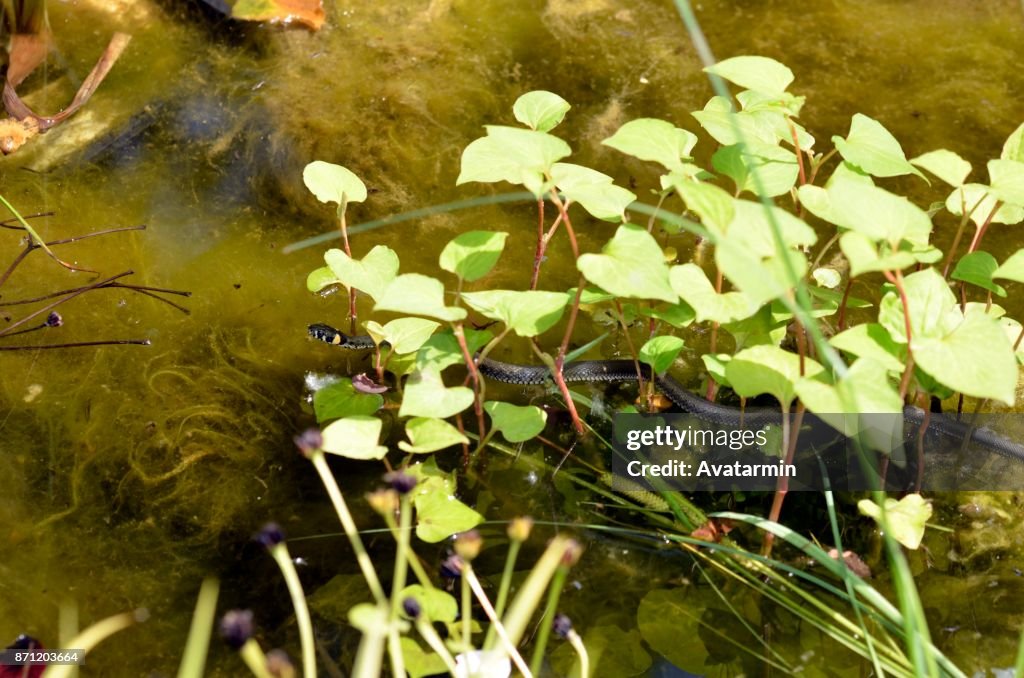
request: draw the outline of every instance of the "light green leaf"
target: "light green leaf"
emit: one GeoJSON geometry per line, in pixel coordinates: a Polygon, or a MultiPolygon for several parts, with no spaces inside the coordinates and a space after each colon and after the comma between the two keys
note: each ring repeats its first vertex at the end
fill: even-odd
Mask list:
{"type": "Polygon", "coordinates": [[[486,126],[487,135],[470,143],[463,152],[457,185],[473,181],[488,183],[503,181],[518,185],[522,185],[539,197],[546,192],[544,176],[555,162],[571,154],[571,149],[564,141],[547,133],[510,127],[486,126]]]}
{"type": "Polygon", "coordinates": [[[374,414],[383,406],[384,400],[382,396],[377,394],[366,394],[355,390],[350,378],[345,378],[317,390],[313,396],[314,409],[318,423],[333,419],[354,416],[366,416],[374,414]]]}
{"type": "Polygon", "coordinates": [[[416,352],[441,324],[436,322],[419,318],[401,318],[389,322],[383,326],[373,321],[368,321],[365,325],[369,333],[376,338],[381,337],[390,344],[396,354],[407,354],[416,352]]]}
{"type": "Polygon", "coordinates": [[[750,316],[741,320],[728,323],[723,323],[721,327],[731,335],[735,342],[735,352],[750,346],[765,344],[779,346],[786,335],[786,327],[792,316],[781,319],[775,309],[777,302],[763,306],[750,316]]]}
{"type": "Polygon", "coordinates": [[[641,118],[625,123],[610,137],[601,143],[605,145],[642,160],[657,162],[670,171],[684,171],[684,160],[689,160],[691,151],[697,142],[697,137],[689,131],[679,128],[664,120],[649,118],[641,118]]]}
{"type": "Polygon", "coordinates": [[[707,371],[714,381],[722,386],[731,387],[726,375],[726,367],[732,356],[729,354],[722,353],[720,354],[703,354],[701,357],[707,371]]]}
{"type": "MultiPolygon", "coordinates": [[[[869,358],[860,358],[852,364],[846,376],[833,386],[816,379],[799,379],[796,385],[797,394],[810,411],[820,415],[844,413],[869,415],[876,414],[901,414],[903,410],[903,400],[889,379],[888,369],[869,358]]],[[[823,417],[841,432],[852,437],[860,427],[850,427],[851,420],[839,418],[823,417]],[[846,425],[838,424],[842,420],[846,425]]],[[[864,423],[877,423],[886,419],[881,417],[869,417],[864,423]]],[[[891,439],[887,436],[884,442],[891,443],[891,439]]],[[[886,445],[885,450],[891,449],[886,445]]]]}
{"type": "Polygon", "coordinates": [[[832,211],[827,215],[816,214],[822,218],[831,217],[836,225],[859,232],[873,240],[887,240],[894,248],[903,239],[915,244],[927,245],[932,227],[931,221],[926,212],[903,197],[891,193],[881,188],[846,177],[834,179],[827,190],[832,211]]]}
{"type": "Polygon", "coordinates": [[[621,225],[614,236],[604,247],[601,254],[584,254],[579,257],[576,264],[587,280],[607,291],[621,297],[653,299],[674,303],[679,300],[669,283],[667,265],[664,260],[662,250],[653,237],[645,229],[631,225],[621,225]]]}
{"type": "Polygon", "coordinates": [[[914,256],[907,251],[890,251],[888,245],[883,245],[883,253],[868,236],[856,231],[846,231],[840,237],[840,248],[850,265],[850,275],[855,277],[868,272],[902,270],[917,263],[914,256]]]}
{"type": "MultiPolygon", "coordinates": [[[[941,275],[931,268],[909,274],[904,279],[904,287],[910,309],[911,329],[912,336],[915,341],[925,337],[941,337],[948,333],[961,320],[956,298],[941,275]]],[[[902,302],[894,290],[890,290],[884,296],[879,306],[879,321],[897,343],[903,344],[907,343],[902,302]]]]}
{"type": "Polygon", "coordinates": [[[417,497],[435,492],[440,492],[446,495],[454,494],[457,484],[455,478],[455,471],[445,473],[438,468],[436,458],[432,456],[423,461],[411,464],[405,469],[406,473],[417,479],[417,483],[412,493],[412,500],[415,505],[417,497]]]}
{"type": "Polygon", "coordinates": [[[715,74],[745,89],[753,90],[772,95],[781,95],[795,79],[791,70],[781,63],[771,58],[760,56],[736,56],[719,62],[703,69],[707,73],[715,74]]]}
{"type": "Polygon", "coordinates": [[[382,628],[386,628],[388,612],[386,608],[381,605],[376,605],[369,603],[361,603],[353,607],[349,610],[348,619],[349,624],[358,630],[365,634],[380,634],[382,628]]]}
{"type": "Polygon", "coordinates": [[[386,287],[374,307],[374,311],[389,311],[437,318],[441,320],[453,322],[467,317],[465,309],[446,306],[444,302],[444,286],[438,279],[419,274],[403,274],[393,279],[386,287]]]}
{"type": "Polygon", "coordinates": [[[692,112],[693,116],[715,141],[724,146],[729,146],[743,142],[759,142],[771,145],[777,141],[773,125],[768,121],[746,111],[733,112],[729,100],[717,96],[711,98],[702,111],[692,112]],[[740,133],[735,130],[738,126],[740,133]]]}
{"type": "Polygon", "coordinates": [[[725,146],[719,149],[712,158],[713,165],[717,171],[729,177],[735,182],[738,194],[746,191],[757,194],[756,173],[761,182],[764,195],[770,197],[778,196],[789,192],[796,182],[799,170],[796,155],[792,152],[774,145],[750,141],[747,145],[747,154],[742,153],[740,145],[725,146]]]}
{"type": "Polygon", "coordinates": [[[926,177],[915,167],[907,161],[905,154],[896,138],[882,125],[870,117],[858,113],[853,116],[849,133],[845,139],[835,135],[832,140],[842,157],[869,174],[879,177],[887,177],[914,174],[927,181],[926,177]]]}
{"type": "Polygon", "coordinates": [[[950,389],[978,398],[990,398],[1012,406],[1015,400],[1018,372],[1015,356],[1011,344],[997,319],[978,313],[967,314],[958,325],[942,335],[926,334],[914,337],[912,343],[913,356],[919,368],[950,389]]]}
{"type": "Polygon", "coordinates": [[[503,322],[517,334],[523,337],[531,337],[539,335],[559,321],[570,296],[562,292],[489,290],[480,292],[464,293],[462,297],[466,304],[479,313],[491,319],[503,322]]]}
{"type": "Polygon", "coordinates": [[[638,356],[640,361],[652,367],[655,374],[662,374],[668,370],[684,346],[684,340],[674,336],[656,336],[647,341],[640,350],[638,356]]]}
{"type": "Polygon", "coordinates": [[[636,200],[636,195],[624,188],[614,185],[612,178],[604,174],[582,166],[569,163],[555,163],[551,169],[551,175],[557,187],[570,199],[578,203],[592,215],[599,219],[614,221],[623,220],[626,207],[636,200]]]}
{"type": "Polygon", "coordinates": [[[438,588],[427,588],[419,584],[414,584],[403,589],[400,595],[400,600],[411,598],[415,599],[420,605],[421,614],[432,622],[439,622],[446,623],[455,621],[458,616],[458,603],[452,595],[438,588]]]}
{"type": "Polygon", "coordinates": [[[720,232],[724,232],[733,219],[735,212],[733,205],[734,199],[729,193],[719,187],[712,184],[687,179],[673,180],[672,185],[680,195],[689,210],[697,214],[703,223],[710,228],[720,232]]]}
{"type": "Polygon", "coordinates": [[[961,280],[990,291],[1001,297],[1007,297],[1006,290],[992,280],[999,267],[997,260],[989,253],[982,251],[974,251],[965,255],[960,259],[951,276],[954,280],[961,280]]]}
{"type": "Polygon", "coordinates": [[[410,453],[429,453],[460,444],[468,444],[469,440],[453,426],[442,419],[422,417],[416,417],[406,422],[406,433],[411,442],[398,441],[399,448],[410,453]]]}
{"type": "Polygon", "coordinates": [[[378,301],[385,288],[397,275],[399,267],[398,255],[388,247],[377,245],[360,260],[351,259],[343,250],[335,248],[327,251],[324,256],[325,261],[337,280],[348,289],[358,289],[378,301]]]}
{"type": "Polygon", "coordinates": [[[804,358],[805,376],[800,375],[800,356],[772,345],[760,345],[744,349],[735,355],[726,365],[726,376],[736,393],[744,397],[752,397],[763,394],[773,395],[787,411],[795,395],[795,384],[802,378],[810,378],[823,371],[822,366],[810,358],[804,358]]]}
{"type": "MultiPolygon", "coordinates": [[[[947,210],[957,216],[962,216],[966,204],[966,211],[969,212],[971,221],[979,228],[986,222],[996,205],[996,199],[991,193],[989,187],[981,184],[967,184],[952,191],[947,198],[945,204],[947,210]]],[[[1024,221],[1024,208],[1016,205],[1003,204],[991,219],[992,223],[1014,224],[1024,221]]]]}
{"type": "Polygon", "coordinates": [[[466,282],[473,282],[485,276],[495,265],[503,250],[508,233],[504,232],[478,231],[469,231],[459,235],[447,243],[439,258],[439,264],[441,268],[458,276],[466,282]]]}
{"type": "Polygon", "coordinates": [[[670,282],[672,287],[695,312],[697,322],[712,321],[722,323],[729,323],[748,317],[759,308],[745,294],[738,292],[717,293],[703,270],[695,264],[689,263],[683,265],[673,266],[670,271],[670,282]]]}
{"type": "Polygon", "coordinates": [[[548,132],[559,124],[572,106],[564,99],[556,94],[542,90],[537,90],[525,93],[517,99],[513,106],[513,114],[518,121],[534,130],[542,132],[548,132]]]}
{"type": "Polygon", "coordinates": [[[366,201],[367,191],[365,185],[354,173],[342,166],[322,161],[314,161],[305,166],[303,173],[303,179],[306,186],[321,202],[328,203],[332,202],[342,206],[347,203],[356,203],[366,201]]]}
{"type": "Polygon", "coordinates": [[[434,369],[417,369],[407,379],[403,400],[399,412],[400,417],[428,417],[442,419],[452,416],[468,408],[473,402],[473,391],[466,387],[460,386],[448,388],[444,385],[439,372],[434,369]]]}
{"type": "Polygon", "coordinates": [[[309,291],[315,293],[320,291],[332,285],[341,283],[329,267],[320,267],[310,272],[307,277],[306,286],[309,291]]]}
{"type": "Polygon", "coordinates": [[[998,199],[1008,204],[1020,207],[1024,206],[1024,162],[1005,159],[989,160],[987,167],[990,178],[991,193],[998,199]]]}
{"type": "Polygon", "coordinates": [[[323,443],[322,448],[324,452],[331,453],[351,459],[363,460],[376,459],[382,459],[388,451],[387,447],[378,444],[382,423],[380,418],[368,416],[349,416],[333,422],[322,430],[323,443]]]}
{"type": "Polygon", "coordinates": [[[821,267],[813,270],[811,274],[815,282],[820,286],[827,289],[835,289],[842,283],[842,274],[834,268],[825,267],[821,267]]]}
{"type": "Polygon", "coordinates": [[[676,304],[662,304],[655,307],[643,306],[639,308],[640,315],[660,320],[674,327],[681,329],[690,325],[695,319],[696,315],[694,309],[684,302],[676,304]]]}
{"type": "Polygon", "coordinates": [[[425,649],[409,636],[402,636],[399,641],[405,669],[411,678],[422,678],[447,673],[447,665],[441,657],[432,651],[425,649]]]}
{"type": "Polygon", "coordinates": [[[493,427],[502,433],[503,437],[510,443],[518,443],[532,439],[541,433],[546,425],[547,413],[538,407],[534,406],[519,406],[504,402],[496,401],[489,401],[484,404],[484,409],[491,418],[493,427]]]}
{"type": "Polygon", "coordinates": [[[901,372],[904,368],[905,348],[896,344],[883,326],[876,323],[862,323],[854,326],[832,337],[829,342],[837,349],[859,357],[868,359],[880,365],[885,369],[894,372],[901,372]]]}
{"type": "Polygon", "coordinates": [[[1005,142],[1001,152],[1000,158],[1020,162],[1024,162],[1024,122],[1013,131],[1005,142]]]}
{"type": "Polygon", "coordinates": [[[944,149],[940,149],[923,154],[910,160],[911,163],[930,172],[946,183],[956,187],[963,185],[972,168],[971,164],[954,152],[944,149]]]}
{"type": "Polygon", "coordinates": [[[858,508],[861,514],[875,519],[881,529],[888,529],[892,537],[909,549],[913,550],[918,548],[923,537],[926,524],[932,514],[932,505],[919,494],[909,494],[898,500],[890,498],[885,499],[885,513],[887,525],[882,522],[882,509],[874,502],[867,499],[858,501],[858,508]]]}
{"type": "Polygon", "coordinates": [[[992,278],[997,278],[1010,280],[1016,282],[1024,282],[1024,249],[1019,249],[992,273],[992,278]]]}
{"type": "MultiPolygon", "coordinates": [[[[417,353],[416,366],[421,369],[433,369],[439,371],[456,364],[463,364],[465,360],[457,339],[451,329],[447,329],[430,337],[424,344],[417,353]]],[[[464,328],[464,334],[466,341],[469,355],[472,356],[492,339],[493,335],[489,331],[464,328]]]]}
{"type": "Polygon", "coordinates": [[[432,491],[416,495],[414,499],[417,520],[416,533],[418,538],[429,543],[437,543],[457,533],[469,530],[483,522],[483,516],[453,496],[440,491],[432,491]]]}

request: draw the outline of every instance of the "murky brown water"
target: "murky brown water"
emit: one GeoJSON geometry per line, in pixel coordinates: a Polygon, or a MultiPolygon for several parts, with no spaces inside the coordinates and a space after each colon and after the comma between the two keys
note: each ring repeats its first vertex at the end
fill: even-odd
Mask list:
{"type": "MultiPolygon", "coordinates": [[[[57,239],[112,226],[147,224],[147,231],[112,235],[62,247],[62,255],[109,276],[132,268],[134,283],[190,290],[189,315],[127,290],[98,290],[66,305],[59,341],[149,337],[153,345],[0,354],[0,641],[24,631],[52,639],[60,600],[76,600],[84,624],[123,609],[146,606],[154,619],[97,651],[89,675],[167,675],[176,667],[195,590],[205,571],[222,575],[231,604],[250,604],[269,590],[263,619],[278,619],[287,605],[270,562],[247,544],[248,534],[273,517],[297,537],[334,529],[319,487],[291,446],[290,435],[309,421],[300,398],[303,373],[343,361],[304,339],[307,322],[340,320],[343,304],[305,293],[304,274],[319,264],[322,246],[283,256],[283,245],[332,228],[331,215],[301,185],[301,168],[313,158],[346,164],[366,181],[372,196],[349,212],[353,222],[486,193],[479,185],[455,187],[461,150],[489,123],[511,123],[511,102],[530,89],[551,89],[575,106],[559,132],[575,148],[577,161],[607,172],[648,200],[656,179],[651,170],[598,144],[622,123],[638,116],[662,117],[697,131],[689,112],[701,108],[711,93],[670,2],[611,0],[434,3],[393,0],[328,4],[328,23],[320,33],[228,24],[194,5],[138,2],[53,2],[49,10],[61,55],[27,84],[54,90],[40,108],[54,110],[67,101],[115,29],[135,35],[128,51],[77,120],[0,163],[0,191],[23,212],[54,211],[55,217],[35,223],[45,239],[57,239]],[[91,124],[108,128],[108,139],[62,154],[91,124]]],[[[696,8],[718,58],[745,53],[776,57],[795,70],[795,91],[808,97],[802,120],[824,147],[832,134],[844,134],[855,111],[880,119],[902,141],[909,157],[944,146],[972,161],[981,182],[985,163],[1024,117],[1024,14],[1016,1],[705,2],[696,8]]],[[[1019,561],[1022,549],[1009,520],[983,526],[1009,535],[973,575],[957,563],[921,572],[925,604],[950,631],[936,637],[969,667],[1009,666],[1020,619],[1021,580],[1009,563],[1019,561]]],[[[355,236],[357,253],[383,242],[398,251],[405,271],[430,272],[446,239],[466,228],[499,228],[512,234],[492,286],[520,285],[533,253],[533,206],[487,207],[413,221],[355,236]]],[[[678,563],[600,543],[580,578],[587,584],[573,606],[604,605],[609,580],[628,609],[652,586],[671,580],[678,563]]],[[[62,270],[36,251],[0,291],[7,300],[83,284],[92,278],[62,270]]],[[[576,282],[564,243],[556,241],[544,279],[551,287],[576,282]]],[[[311,581],[323,582],[329,572],[328,549],[312,541],[295,545],[312,563],[311,581]]],[[[1023,243],[1012,227],[990,233],[989,248],[1007,254],[1023,243]]],[[[613,227],[580,221],[584,249],[599,247],[613,227]]],[[[0,230],[0,267],[19,252],[18,234],[0,230]]],[[[505,519],[525,509],[506,495],[488,514],[505,519]]],[[[946,197],[940,188],[912,186],[920,205],[946,197]]],[[[566,518],[556,494],[530,509],[566,518]]],[[[933,538],[934,556],[951,548],[945,535],[933,538]]],[[[219,650],[226,676],[239,667],[219,650]]]]}

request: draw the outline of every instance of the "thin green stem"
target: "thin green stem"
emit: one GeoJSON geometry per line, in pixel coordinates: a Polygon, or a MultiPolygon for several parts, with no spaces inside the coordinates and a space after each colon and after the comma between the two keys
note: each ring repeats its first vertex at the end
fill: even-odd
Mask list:
{"type": "MultiPolygon", "coordinates": [[[[504,568],[495,605],[495,613],[499,619],[504,613],[511,585],[512,578],[516,562],[522,543],[511,539],[508,549],[504,568]]],[[[494,638],[496,633],[493,625],[488,631],[483,646],[484,650],[490,650],[493,646],[494,638]]]]}
{"type": "Polygon", "coordinates": [[[563,564],[557,568],[549,586],[545,608],[542,614],[530,664],[530,671],[537,676],[541,670],[544,656],[552,628],[552,625],[562,590],[570,568],[563,564]]]}
{"type": "Polygon", "coordinates": [[[280,542],[270,548],[270,553],[280,568],[291,598],[299,631],[302,656],[303,673],[306,678],[315,678],[317,674],[316,669],[316,657],[312,623],[303,588],[293,561],[284,542],[280,542]]]}

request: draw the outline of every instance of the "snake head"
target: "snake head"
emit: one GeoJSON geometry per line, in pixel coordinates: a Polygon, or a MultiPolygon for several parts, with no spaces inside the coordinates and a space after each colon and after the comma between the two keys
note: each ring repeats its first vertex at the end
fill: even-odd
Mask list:
{"type": "Polygon", "coordinates": [[[321,323],[316,323],[308,326],[308,334],[311,338],[334,345],[340,345],[346,340],[346,336],[338,330],[328,325],[321,323]]]}

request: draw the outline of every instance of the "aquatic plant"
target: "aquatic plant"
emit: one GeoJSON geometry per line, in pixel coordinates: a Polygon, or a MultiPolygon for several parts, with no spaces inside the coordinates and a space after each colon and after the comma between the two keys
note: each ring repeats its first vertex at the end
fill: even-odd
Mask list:
{"type": "MultiPolygon", "coordinates": [[[[908,159],[896,139],[878,121],[857,113],[846,137],[834,137],[831,151],[814,152],[815,140],[797,121],[804,99],[787,91],[794,77],[786,66],[764,57],[737,57],[707,66],[709,76],[741,87],[734,99],[722,91],[693,116],[719,146],[710,159],[715,175],[693,159],[698,136],[667,121],[645,118],[626,123],[604,144],[662,169],[655,207],[635,202],[636,196],[596,170],[565,162],[571,148],[551,132],[569,111],[569,104],[550,92],[531,92],[517,100],[512,113],[522,127],[492,126],[464,151],[459,182],[505,182],[523,186],[538,204],[538,236],[527,290],[466,290],[493,270],[505,246],[506,232],[473,231],[456,236],[444,249],[437,265],[455,277],[453,288],[433,276],[399,273],[399,254],[379,245],[357,260],[350,251],[328,250],[324,267],[311,273],[306,285],[314,293],[340,285],[374,301],[374,311],[400,314],[385,325],[367,320],[376,383],[345,379],[314,395],[327,451],[365,460],[386,455],[374,414],[386,402],[380,391],[390,371],[408,439],[397,445],[410,454],[432,453],[457,444],[471,454],[463,413],[472,407],[479,453],[498,433],[514,444],[541,436],[548,416],[541,408],[488,400],[478,365],[502,342],[515,333],[548,369],[579,434],[587,428],[563,375],[579,311],[606,315],[616,322],[643,384],[668,369],[687,346],[672,330],[703,324],[710,340],[699,356],[707,369],[706,396],[713,402],[725,388],[743,399],[771,395],[785,413],[867,412],[901,414],[905,402],[971,397],[979,408],[991,400],[1014,404],[1021,328],[992,299],[1007,293],[995,280],[1021,281],[1022,250],[1001,263],[980,248],[991,224],[1024,221],[1024,124],[1007,139],[1000,158],[989,163],[989,184],[967,184],[971,165],[946,148],[908,159]],[[877,182],[895,176],[914,176],[930,184],[922,169],[951,186],[944,208],[959,220],[959,234],[945,256],[932,242],[932,215],[877,182]],[[568,290],[539,289],[546,250],[562,227],[579,269],[579,282],[568,290]],[[600,252],[581,252],[570,208],[574,204],[598,219],[623,222],[600,252]],[[655,226],[664,237],[689,230],[714,248],[710,275],[700,260],[671,266],[678,253],[657,242],[655,226]],[[871,303],[851,297],[853,285],[874,275],[885,278],[877,316],[866,315],[871,303]],[[548,353],[535,339],[564,320],[562,337],[548,353]],[[463,386],[446,386],[440,374],[458,364],[468,372],[463,386]],[[834,226],[836,234],[811,254],[819,238],[811,223],[834,226]],[[469,311],[492,321],[495,331],[476,330],[466,324],[469,311]],[[972,221],[976,231],[966,254],[956,256],[963,232],[972,221]],[[789,195],[793,212],[758,202],[789,195]],[[630,212],[650,216],[645,228],[627,223],[630,212]],[[842,259],[822,264],[837,245],[842,259]],[[546,222],[545,204],[554,205],[556,216],[546,222]]],[[[888,539],[903,610],[896,618],[911,658],[879,659],[874,645],[855,641],[852,648],[890,671],[953,669],[931,643],[898,545],[888,539]]],[[[864,509],[876,516],[887,535],[904,528],[910,536],[924,528],[896,522],[906,515],[878,496],[864,509]]],[[[774,535],[796,544],[792,532],[776,526],[787,488],[783,478],[764,528],[766,553],[774,535]]],[[[791,460],[799,426],[784,418],[778,455],[791,460]]],[[[675,516],[703,539],[715,520],[693,523],[694,506],[675,516]]],[[[846,597],[858,613],[865,588],[848,582],[846,597]]]]}

